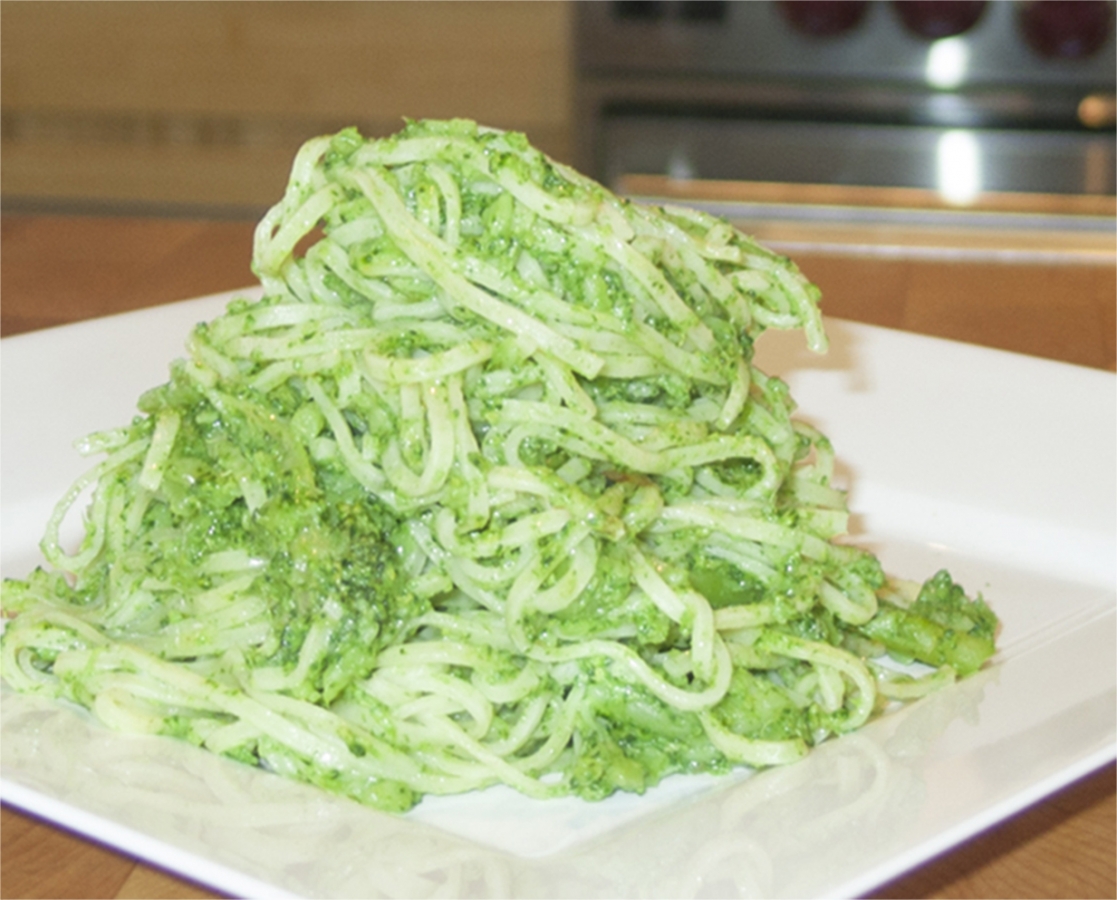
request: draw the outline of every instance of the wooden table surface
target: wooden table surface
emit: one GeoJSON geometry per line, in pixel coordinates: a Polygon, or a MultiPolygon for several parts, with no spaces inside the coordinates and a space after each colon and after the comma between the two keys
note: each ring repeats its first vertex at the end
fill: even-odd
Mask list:
{"type": "MultiPolygon", "coordinates": [[[[1114,260],[1063,262],[1002,255],[985,259],[971,255],[954,262],[898,253],[844,253],[840,248],[799,246],[794,255],[808,276],[821,285],[827,314],[1107,369],[1117,369],[1114,260]]],[[[8,214],[0,218],[0,331],[4,336],[250,285],[251,222],[8,214]]],[[[1117,846],[1114,766],[1107,766],[879,890],[877,897],[1117,897],[1117,846]]],[[[0,896],[7,898],[185,898],[223,896],[5,806],[0,817],[0,896]]]]}

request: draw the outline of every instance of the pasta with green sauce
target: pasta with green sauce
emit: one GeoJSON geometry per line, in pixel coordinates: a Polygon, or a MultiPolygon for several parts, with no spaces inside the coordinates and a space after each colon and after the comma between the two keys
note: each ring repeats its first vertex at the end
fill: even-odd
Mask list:
{"type": "Polygon", "coordinates": [[[166,382],[142,395],[135,421],[86,438],[81,449],[103,457],[59,502],[42,543],[45,565],[3,585],[2,676],[12,688],[80,703],[111,729],[168,735],[389,811],[404,811],[425,797],[503,784],[534,798],[643,791],[669,775],[790,764],[827,737],[856,729],[882,710],[977,670],[994,651],[995,615],[940,571],[921,586],[887,577],[874,556],[846,541],[846,497],[832,484],[834,452],[826,437],[794,417],[787,385],[753,366],[753,344],[765,329],[802,329],[812,350],[826,350],[817,291],[792,264],[713,216],[681,207],[647,208],[624,200],[532,148],[523,136],[459,120],[410,122],[394,137],[368,141],[352,129],[309,141],[297,154],[285,196],[258,224],[253,260],[263,297],[233,301],[218,319],[196,326],[166,382]],[[62,547],[62,522],[89,491],[80,546],[62,547]]]}

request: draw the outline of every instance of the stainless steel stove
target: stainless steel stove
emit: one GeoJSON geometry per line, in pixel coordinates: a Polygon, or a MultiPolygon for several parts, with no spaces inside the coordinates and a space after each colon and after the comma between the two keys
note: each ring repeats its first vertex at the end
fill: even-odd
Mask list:
{"type": "Polygon", "coordinates": [[[1112,195],[1115,191],[1114,91],[1117,71],[1114,4],[1105,0],[1045,0],[1033,2],[959,0],[735,2],[723,0],[624,0],[577,3],[576,44],[580,165],[608,183],[631,173],[722,179],[934,188],[960,204],[983,190],[1112,195]]]}

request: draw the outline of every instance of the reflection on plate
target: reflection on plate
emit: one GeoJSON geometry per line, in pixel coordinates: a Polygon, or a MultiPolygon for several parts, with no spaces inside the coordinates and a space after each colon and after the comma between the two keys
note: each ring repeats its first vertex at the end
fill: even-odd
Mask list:
{"type": "MultiPolygon", "coordinates": [[[[969,589],[982,591],[1004,621],[1000,653],[990,669],[817,750],[794,767],[722,777],[674,778],[642,797],[620,796],[595,805],[576,800],[533,801],[499,788],[460,797],[429,799],[403,818],[385,815],[169,740],[111,734],[77,711],[14,695],[4,687],[0,707],[0,797],[12,803],[232,894],[256,896],[774,897],[861,894],[1115,757],[1117,645],[1115,615],[1115,378],[1105,373],[836,321],[828,323],[834,350],[823,359],[810,356],[796,335],[769,335],[761,342],[761,366],[788,379],[803,415],[830,435],[843,464],[859,533],[894,573],[921,578],[945,564],[969,589]]],[[[86,463],[69,449],[75,437],[129,418],[139,392],[162,380],[190,325],[222,310],[224,295],[10,339],[3,341],[2,573],[18,576],[37,563],[37,543],[51,506],[86,463]]]]}

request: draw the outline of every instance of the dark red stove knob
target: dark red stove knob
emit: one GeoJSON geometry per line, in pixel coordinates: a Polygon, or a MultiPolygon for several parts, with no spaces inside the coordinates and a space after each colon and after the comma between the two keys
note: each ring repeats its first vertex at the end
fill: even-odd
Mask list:
{"type": "Polygon", "coordinates": [[[867,0],[780,0],[776,4],[784,18],[796,31],[816,37],[829,37],[844,33],[856,27],[862,20],[869,7],[867,0]]]}
{"type": "Polygon", "coordinates": [[[1020,3],[1018,15],[1020,28],[1029,46],[1039,55],[1054,59],[1081,59],[1090,56],[1102,47],[1112,32],[1113,3],[1106,0],[1033,0],[1020,3]]]}
{"type": "Polygon", "coordinates": [[[987,4],[984,0],[894,0],[892,6],[907,29],[919,37],[934,40],[962,34],[974,26],[981,17],[987,4]]]}

